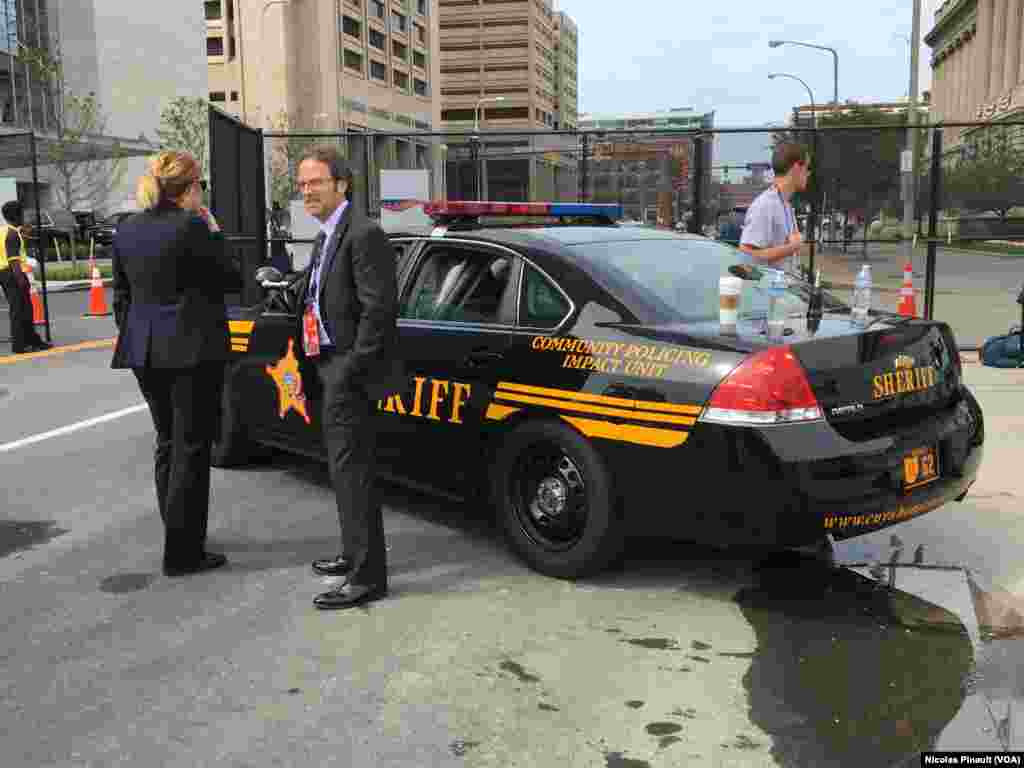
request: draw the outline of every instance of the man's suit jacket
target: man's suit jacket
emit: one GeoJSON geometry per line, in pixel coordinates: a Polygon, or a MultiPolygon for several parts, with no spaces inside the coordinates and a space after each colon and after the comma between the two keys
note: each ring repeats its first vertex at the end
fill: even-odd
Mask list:
{"type": "Polygon", "coordinates": [[[228,359],[230,353],[224,294],[241,289],[241,275],[228,256],[223,237],[211,233],[206,223],[193,212],[170,206],[160,206],[131,217],[119,225],[112,251],[114,319],[119,331],[111,367],[189,368],[204,362],[228,359]]]}
{"type": "Polygon", "coordinates": [[[366,392],[370,399],[378,399],[392,393],[402,385],[404,374],[397,348],[397,289],[396,254],[384,231],[349,203],[340,219],[330,240],[323,247],[320,286],[320,314],[333,347],[333,353],[342,356],[340,382],[345,387],[356,386],[366,392]]]}

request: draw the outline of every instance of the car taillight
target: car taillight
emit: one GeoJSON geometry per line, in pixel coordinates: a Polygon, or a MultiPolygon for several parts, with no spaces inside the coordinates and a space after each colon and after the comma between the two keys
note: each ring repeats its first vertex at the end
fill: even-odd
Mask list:
{"type": "Polygon", "coordinates": [[[763,351],[747,359],[722,381],[712,395],[700,420],[737,425],[766,425],[802,422],[822,419],[822,411],[807,379],[804,369],[788,345],[763,351]]]}

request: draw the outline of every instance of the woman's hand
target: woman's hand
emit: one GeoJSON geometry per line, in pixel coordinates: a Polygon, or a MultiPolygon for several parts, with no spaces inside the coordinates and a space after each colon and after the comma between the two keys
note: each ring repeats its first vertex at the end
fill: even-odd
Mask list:
{"type": "Polygon", "coordinates": [[[218,223],[212,213],[205,206],[200,206],[198,210],[198,214],[207,224],[211,232],[216,233],[221,231],[218,223]]]}

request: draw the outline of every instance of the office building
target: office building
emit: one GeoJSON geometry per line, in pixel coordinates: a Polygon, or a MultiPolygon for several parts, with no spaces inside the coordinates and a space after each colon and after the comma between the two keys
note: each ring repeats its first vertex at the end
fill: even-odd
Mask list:
{"type": "MultiPolygon", "coordinates": [[[[440,141],[410,135],[440,128],[438,36],[437,0],[322,0],[314,3],[285,0],[205,0],[209,99],[247,124],[267,130],[315,130],[358,133],[407,132],[409,137],[350,138],[346,143],[350,163],[359,175],[367,169],[437,168],[441,155],[440,141]]],[[[372,169],[367,182],[371,190],[371,210],[379,204],[379,179],[372,169]]],[[[286,172],[279,164],[280,152],[270,158],[276,169],[286,172]]]]}
{"type": "MultiPolygon", "coordinates": [[[[714,112],[700,113],[688,107],[666,111],[590,114],[579,115],[579,130],[589,132],[586,194],[593,202],[616,202],[622,204],[627,218],[669,226],[681,221],[691,204],[694,134],[714,128],[714,112]],[[662,131],[645,135],[643,131],[662,131]]],[[[703,143],[704,187],[710,183],[715,144],[710,135],[703,143]]]]}
{"type": "MultiPolygon", "coordinates": [[[[72,208],[101,215],[114,210],[135,208],[134,194],[136,179],[145,169],[144,156],[156,151],[161,110],[175,96],[204,97],[207,92],[207,72],[202,50],[203,16],[198,6],[187,6],[171,14],[156,15],[127,0],[0,0],[0,98],[1,132],[34,131],[37,139],[41,205],[56,215],[61,201],[54,190],[59,181],[53,159],[61,155],[58,133],[55,86],[44,84],[23,57],[14,58],[19,47],[40,49],[62,59],[66,92],[81,96],[93,93],[104,117],[103,135],[90,137],[78,145],[75,157],[108,157],[116,152],[123,156],[121,181],[112,186],[109,178],[100,178],[103,168],[84,174],[91,182],[75,181],[72,208]]],[[[4,148],[1,186],[16,192],[25,204],[34,204],[31,169],[24,156],[9,151],[15,139],[0,140],[4,148]]],[[[77,122],[75,108],[66,104],[66,126],[77,122]]],[[[74,169],[81,178],[83,165],[74,169]]]]}
{"type": "Polygon", "coordinates": [[[441,73],[442,129],[466,134],[446,136],[448,148],[448,194],[456,198],[484,197],[497,200],[575,200],[579,193],[577,179],[578,148],[575,138],[555,135],[487,136],[488,131],[555,131],[564,121],[557,115],[556,104],[563,105],[570,123],[575,123],[576,99],[576,28],[570,17],[556,13],[550,0],[439,0],[441,73]],[[475,128],[480,128],[479,140],[471,138],[475,128]],[[564,48],[555,49],[564,33],[564,48]],[[559,93],[558,72],[564,85],[559,93]]]}
{"type": "MultiPolygon", "coordinates": [[[[933,28],[923,38],[932,50],[932,122],[950,122],[1020,120],[1024,114],[1024,2],[1020,0],[945,0],[935,12],[933,28]]],[[[951,128],[943,132],[944,152],[957,148],[978,128],[951,128]]]]}
{"type": "Polygon", "coordinates": [[[578,122],[578,34],[575,22],[565,13],[560,11],[554,15],[554,36],[555,68],[554,76],[555,92],[555,113],[554,128],[561,130],[575,130],[578,122]]]}

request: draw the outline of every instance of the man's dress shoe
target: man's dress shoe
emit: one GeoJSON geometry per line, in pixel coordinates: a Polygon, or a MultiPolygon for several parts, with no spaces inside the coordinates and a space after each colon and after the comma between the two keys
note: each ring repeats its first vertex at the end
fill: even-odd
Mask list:
{"type": "Polygon", "coordinates": [[[163,571],[166,576],[172,577],[188,575],[215,569],[221,567],[227,563],[227,559],[225,555],[218,553],[209,553],[205,553],[200,560],[196,562],[185,564],[164,564],[163,571]]]}
{"type": "Polygon", "coordinates": [[[313,563],[313,570],[318,574],[325,576],[343,576],[349,573],[352,569],[352,562],[342,556],[338,556],[334,558],[315,560],[313,563]]]}
{"type": "Polygon", "coordinates": [[[365,585],[346,583],[344,585],[318,595],[314,599],[314,606],[323,609],[337,609],[348,608],[382,598],[387,594],[387,588],[375,585],[365,585]]]}

